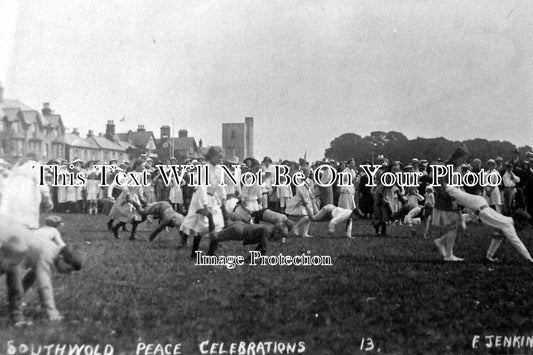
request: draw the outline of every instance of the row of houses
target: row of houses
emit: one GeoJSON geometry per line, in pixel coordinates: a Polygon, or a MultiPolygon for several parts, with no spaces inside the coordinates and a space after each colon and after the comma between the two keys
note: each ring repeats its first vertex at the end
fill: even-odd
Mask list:
{"type": "Polygon", "coordinates": [[[125,133],[115,133],[116,126],[113,120],[108,120],[105,129],[105,133],[96,134],[91,130],[83,137],[76,127],[68,133],[61,116],[53,111],[49,103],[44,103],[40,111],[34,109],[17,100],[4,99],[4,88],[0,84],[0,156],[12,161],[32,154],[39,160],[60,159],[71,161],[77,158],[84,160],[98,160],[105,162],[112,160],[124,161],[133,159],[141,155],[145,154],[155,159],[165,160],[175,156],[180,161],[202,156],[206,152],[206,148],[202,146],[202,139],[197,143],[194,137],[189,137],[187,130],[180,130],[177,137],[171,137],[171,130],[169,125],[161,126],[159,140],[152,131],[146,131],[144,125],[139,125],[136,131],[130,130],[125,133]]]}

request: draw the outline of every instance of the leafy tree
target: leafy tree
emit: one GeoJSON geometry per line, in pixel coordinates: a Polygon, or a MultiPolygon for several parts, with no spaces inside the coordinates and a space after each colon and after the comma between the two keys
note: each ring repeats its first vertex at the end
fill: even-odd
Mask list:
{"type": "MultiPolygon", "coordinates": [[[[376,159],[378,155],[383,155],[392,161],[399,160],[405,163],[410,161],[414,157],[431,161],[439,158],[446,160],[457,147],[464,143],[473,157],[479,158],[483,161],[500,156],[506,160],[511,159],[512,153],[517,147],[508,141],[491,141],[479,138],[462,141],[452,141],[443,137],[433,138],[418,138],[410,140],[402,133],[393,131],[387,132],[375,131],[364,137],[353,133],[346,133],[336,138],[330,143],[330,147],[325,152],[325,157],[337,160],[347,160],[354,157],[357,162],[376,159]]],[[[532,151],[530,145],[518,148],[522,156],[528,151],[532,151]]]]}

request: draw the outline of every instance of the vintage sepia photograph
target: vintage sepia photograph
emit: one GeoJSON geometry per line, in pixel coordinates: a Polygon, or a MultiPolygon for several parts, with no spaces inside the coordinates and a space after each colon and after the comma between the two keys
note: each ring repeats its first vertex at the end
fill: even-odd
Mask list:
{"type": "Polygon", "coordinates": [[[0,355],[234,355],[477,354],[533,354],[533,2],[526,0],[402,0],[106,0],[0,0],[0,355]]]}

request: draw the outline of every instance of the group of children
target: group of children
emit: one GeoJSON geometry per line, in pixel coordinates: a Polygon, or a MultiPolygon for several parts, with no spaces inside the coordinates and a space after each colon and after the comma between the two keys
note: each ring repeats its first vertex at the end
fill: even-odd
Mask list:
{"type": "MultiPolygon", "coordinates": [[[[268,182],[263,186],[241,186],[233,184],[223,187],[220,178],[220,165],[224,156],[222,148],[210,147],[205,162],[210,165],[209,185],[193,189],[189,202],[176,206],[169,199],[158,201],[150,200],[141,186],[118,187],[112,186],[105,193],[114,202],[109,215],[109,226],[116,238],[120,237],[120,229],[130,222],[132,226],[130,239],[134,239],[138,225],[146,220],[158,221],[149,238],[151,242],[166,228],[177,228],[181,236],[181,246],[186,246],[189,237],[193,237],[192,258],[199,248],[202,237],[209,237],[208,254],[215,254],[220,243],[239,240],[245,245],[256,245],[259,252],[266,253],[270,241],[286,241],[290,234],[310,238],[309,229],[311,222],[328,222],[328,233],[334,234],[337,227],[341,226],[344,236],[354,238],[352,234],[353,220],[367,216],[355,202],[355,193],[350,189],[341,192],[338,198],[313,186],[312,168],[304,164],[296,167],[296,171],[301,171],[306,177],[304,184],[275,190],[268,182]],[[341,202],[339,206],[328,202],[334,199],[341,202]]],[[[22,295],[36,280],[44,309],[51,320],[62,319],[54,304],[51,277],[52,265],[62,273],[81,269],[81,254],[64,243],[57,228],[62,220],[54,216],[46,218],[44,227],[39,227],[39,208],[50,210],[54,205],[47,186],[36,184],[34,171],[28,167],[36,162],[26,162],[11,171],[5,182],[17,188],[2,190],[0,202],[0,272],[6,274],[10,315],[16,325],[25,324],[22,314],[22,295]],[[30,269],[22,278],[23,268],[30,269]]],[[[494,254],[505,237],[524,259],[533,262],[529,253],[518,237],[515,226],[519,229],[531,219],[522,209],[514,210],[511,216],[504,216],[488,202],[486,197],[466,192],[459,188],[443,183],[435,188],[429,184],[407,188],[403,194],[398,186],[388,187],[379,184],[370,190],[374,200],[373,213],[375,233],[385,235],[387,223],[401,219],[411,228],[418,219],[424,224],[424,234],[427,238],[431,226],[442,233],[434,241],[446,261],[461,261],[453,253],[456,231],[466,220],[477,220],[497,230],[487,251],[489,261],[498,261],[494,254]]],[[[128,170],[140,173],[147,168],[144,161],[138,159],[128,170]]],[[[450,161],[457,165],[467,154],[465,150],[455,151],[450,161]]],[[[383,165],[378,174],[388,171],[400,171],[399,164],[383,165]]],[[[246,169],[257,171],[259,163],[249,158],[246,169]]],[[[271,160],[266,156],[261,167],[271,174],[271,160]]]]}

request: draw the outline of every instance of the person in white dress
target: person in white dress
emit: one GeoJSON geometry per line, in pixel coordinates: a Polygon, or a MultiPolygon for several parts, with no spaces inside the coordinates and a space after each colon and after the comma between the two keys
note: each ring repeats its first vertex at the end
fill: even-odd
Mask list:
{"type": "Polygon", "coordinates": [[[184,219],[180,229],[185,235],[194,236],[194,240],[191,255],[192,259],[196,257],[196,252],[199,248],[200,243],[203,236],[220,231],[225,225],[227,219],[225,206],[226,194],[225,188],[222,183],[222,171],[221,164],[225,154],[223,148],[216,146],[211,146],[205,157],[207,166],[209,170],[209,186],[198,186],[193,194],[187,215],[184,219]],[[209,220],[211,217],[213,225],[213,231],[209,227],[209,220]]]}
{"type": "Polygon", "coordinates": [[[2,194],[0,204],[0,215],[10,218],[14,222],[19,223],[31,229],[39,228],[40,207],[43,205],[45,210],[49,211],[53,209],[53,204],[47,184],[39,185],[39,171],[40,164],[33,160],[23,160],[17,164],[9,174],[4,183],[9,188],[5,188],[2,194]]]}
{"type": "Polygon", "coordinates": [[[100,186],[100,174],[96,171],[95,166],[99,164],[98,160],[93,162],[91,162],[89,170],[87,177],[86,188],[88,207],[88,214],[98,214],[98,201],[102,194],[100,186]]]}
{"type": "MultiPolygon", "coordinates": [[[[141,186],[127,186],[132,180],[126,182],[126,186],[118,187],[114,182],[109,186],[108,193],[108,198],[113,199],[112,194],[113,188],[123,189],[121,193],[114,203],[109,215],[110,220],[112,220],[111,229],[115,238],[120,239],[119,233],[119,229],[128,223],[132,223],[132,228],[129,240],[136,240],[135,236],[138,224],[142,222],[144,219],[131,202],[132,200],[141,205],[145,206],[143,187],[141,186]]],[[[132,171],[138,174],[142,173],[144,169],[144,162],[141,160],[136,160],[133,164],[132,171]]]]}
{"type": "MultiPolygon", "coordinates": [[[[252,184],[244,184],[241,188],[240,199],[242,207],[250,213],[257,211],[261,209],[262,197],[262,187],[257,183],[252,184]]],[[[259,165],[251,165],[250,171],[255,174],[259,171],[259,165]]]]}
{"type": "Polygon", "coordinates": [[[309,235],[310,220],[309,216],[313,215],[309,185],[307,180],[307,178],[301,186],[296,186],[296,193],[290,200],[285,210],[285,213],[292,216],[300,217],[293,228],[294,233],[297,235],[308,238],[312,238],[314,236],[309,235]]]}
{"type": "Polygon", "coordinates": [[[183,204],[183,192],[181,186],[172,179],[171,178],[169,186],[170,185],[169,199],[172,206],[174,210],[178,212],[181,211],[181,207],[183,204]]]}
{"type": "MultiPolygon", "coordinates": [[[[488,185],[483,188],[483,196],[486,200],[487,204],[501,214],[502,203],[501,194],[498,186],[490,186],[488,185]]],[[[487,173],[495,175],[500,176],[499,172],[496,169],[496,164],[493,159],[489,159],[486,164],[487,168],[487,173]]]]}
{"type": "Polygon", "coordinates": [[[338,207],[351,210],[355,209],[355,188],[354,184],[355,176],[355,172],[344,163],[341,163],[340,169],[345,175],[341,184],[346,186],[339,186],[339,193],[338,207]]]}
{"type": "MultiPolygon", "coordinates": [[[[290,200],[293,196],[292,191],[290,186],[283,186],[281,185],[276,187],[276,190],[277,198],[279,202],[279,207],[281,212],[284,213],[287,205],[290,200]]],[[[281,164],[287,166],[288,166],[289,161],[285,161],[281,164]]]]}

